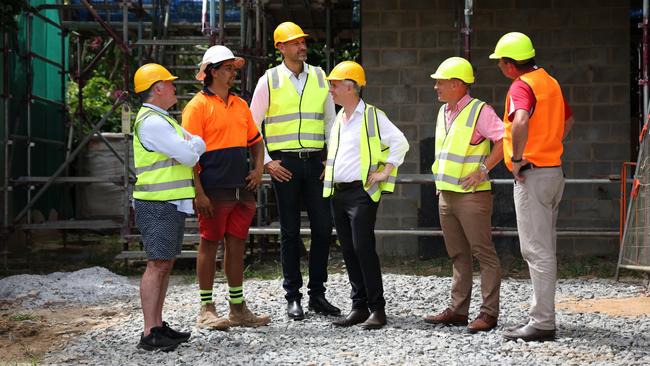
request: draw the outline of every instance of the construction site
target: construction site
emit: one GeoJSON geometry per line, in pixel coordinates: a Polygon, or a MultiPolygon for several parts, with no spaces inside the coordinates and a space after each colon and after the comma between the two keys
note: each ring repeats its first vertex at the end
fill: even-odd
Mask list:
{"type": "MultiPolygon", "coordinates": [[[[0,363],[71,364],[354,364],[557,364],[642,365],[650,363],[650,136],[649,49],[649,1],[463,0],[11,0],[3,7],[0,109],[2,213],[0,239],[0,344],[9,351],[0,363]],[[246,61],[230,90],[250,105],[259,79],[284,59],[274,40],[274,29],[283,22],[295,22],[307,35],[307,64],[321,67],[327,76],[341,61],[356,61],[366,72],[361,98],[382,109],[411,145],[396,177],[394,193],[382,197],[376,213],[376,252],[391,270],[384,274],[388,326],[370,335],[362,330],[332,328],[328,317],[310,311],[301,323],[287,317],[280,263],[282,240],[278,198],[268,169],[255,191],[255,214],[246,239],[246,276],[260,268],[277,269],[246,282],[246,300],[272,318],[269,327],[213,332],[194,326],[199,288],[193,274],[172,278],[165,310],[169,324],[193,331],[189,342],[170,353],[148,353],[136,349],[143,319],[136,286],[147,256],[134,211],[134,123],[142,103],[134,89],[134,73],[143,65],[156,62],[174,74],[177,103],[167,111],[180,125],[184,108],[204,87],[195,77],[207,49],[221,44],[246,61]],[[588,271],[561,272],[556,300],[558,331],[556,342],[504,342],[501,333],[529,308],[530,276],[522,255],[511,171],[501,162],[488,171],[492,194],[491,235],[503,275],[499,326],[483,335],[460,334],[451,327],[429,327],[420,320],[432,310],[444,310],[453,273],[444,240],[435,175],[431,174],[436,155],[436,119],[441,105],[431,75],[444,60],[455,55],[471,62],[475,76],[470,95],[487,103],[502,118],[510,81],[490,56],[503,34],[515,31],[527,34],[535,45],[535,62],[557,80],[575,121],[565,140],[561,164],[565,185],[556,220],[558,266],[564,270],[573,263],[589,263],[588,271]],[[111,241],[110,262],[128,276],[120,276],[94,265],[92,250],[111,241]]],[[[327,295],[347,313],[349,286],[341,246],[333,229],[327,295]]],[[[192,274],[201,238],[197,215],[187,217],[178,263],[192,274]]],[[[300,228],[302,261],[309,259],[311,241],[310,217],[302,201],[300,228]]],[[[477,311],[481,294],[478,268],[475,264],[471,312],[477,311]]],[[[225,279],[218,275],[214,295],[229,291],[225,279]]],[[[222,270],[223,244],[217,256],[217,271],[222,270]]]]}

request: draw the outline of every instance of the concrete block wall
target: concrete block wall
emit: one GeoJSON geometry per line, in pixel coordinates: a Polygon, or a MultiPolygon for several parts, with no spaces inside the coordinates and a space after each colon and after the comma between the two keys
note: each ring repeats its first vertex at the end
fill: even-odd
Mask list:
{"type": "MultiPolygon", "coordinates": [[[[567,178],[600,178],[619,173],[622,161],[637,159],[630,155],[630,92],[630,39],[629,0],[575,1],[551,0],[483,0],[475,2],[471,53],[477,79],[470,94],[489,102],[501,116],[505,94],[510,83],[499,71],[494,60],[488,58],[500,36],[509,31],[520,31],[530,35],[537,51],[536,61],[560,82],[565,96],[573,110],[576,122],[565,146],[564,167],[567,178]]],[[[430,173],[429,167],[421,162],[433,157],[420,156],[420,142],[433,137],[436,112],[440,106],[433,88],[434,82],[429,76],[446,57],[463,55],[462,39],[458,29],[464,1],[441,0],[362,0],[362,63],[367,73],[368,84],[362,98],[384,109],[389,117],[405,134],[412,145],[400,173],[430,173]]],[[[619,188],[617,184],[591,184],[587,185],[567,185],[558,222],[558,228],[599,228],[618,229],[619,188]]],[[[425,200],[436,200],[432,195],[423,195],[419,186],[399,185],[394,195],[384,197],[378,216],[378,228],[407,228],[417,226],[419,213],[425,200]]],[[[569,255],[616,253],[617,238],[605,239],[563,238],[558,241],[558,252],[569,255]]],[[[385,255],[415,256],[418,252],[418,237],[384,237],[378,241],[379,251],[385,255]]],[[[511,187],[499,187],[495,192],[495,210],[494,225],[515,227],[511,187]]],[[[501,165],[491,176],[497,178],[511,177],[501,165]]]]}

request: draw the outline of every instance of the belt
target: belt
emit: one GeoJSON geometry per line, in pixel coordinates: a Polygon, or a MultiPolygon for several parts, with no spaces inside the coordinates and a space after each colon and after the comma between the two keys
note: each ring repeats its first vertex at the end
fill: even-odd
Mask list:
{"type": "Polygon", "coordinates": [[[347,182],[335,183],[333,184],[336,191],[343,191],[355,188],[360,188],[364,187],[362,181],[358,180],[358,181],[347,182]]]}
{"type": "Polygon", "coordinates": [[[272,153],[272,155],[279,154],[282,156],[287,157],[303,159],[316,158],[316,157],[320,158],[322,155],[322,150],[318,150],[316,151],[281,151],[272,153]]]}
{"type": "Polygon", "coordinates": [[[528,164],[521,166],[519,172],[522,172],[528,170],[532,170],[550,168],[557,168],[561,166],[536,166],[536,165],[532,163],[528,163],[528,164]]]}

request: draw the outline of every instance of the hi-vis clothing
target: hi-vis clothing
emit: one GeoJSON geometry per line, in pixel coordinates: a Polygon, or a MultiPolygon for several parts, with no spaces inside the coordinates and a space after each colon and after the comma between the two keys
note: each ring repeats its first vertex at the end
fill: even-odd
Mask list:
{"type": "MultiPolygon", "coordinates": [[[[522,158],[539,167],[552,167],[561,165],[561,156],[563,152],[562,140],[566,118],[565,113],[565,104],[561,89],[557,81],[542,68],[521,75],[517,80],[521,80],[530,86],[536,99],[534,113],[531,114],[528,125],[528,137],[522,158]]],[[[511,159],[513,151],[512,136],[512,123],[508,117],[509,113],[511,100],[509,91],[505,103],[505,111],[504,120],[505,132],[503,140],[504,162],[511,171],[512,165],[511,159]]]]}
{"type": "Polygon", "coordinates": [[[170,201],[194,198],[195,194],[193,179],[192,167],[183,165],[176,160],[162,153],[148,150],[144,147],[139,137],[138,129],[143,121],[148,117],[154,114],[163,118],[173,127],[180,138],[184,139],[185,137],[181,128],[173,118],[150,107],[144,105],[138,113],[134,126],[134,138],[133,143],[135,168],[137,180],[134,188],[133,197],[140,200],[161,201],[170,201]]]}
{"type": "Polygon", "coordinates": [[[463,189],[459,179],[469,175],[477,170],[490,153],[490,142],[487,138],[476,144],[471,144],[472,137],[480,113],[485,103],[477,99],[472,99],[455,118],[448,130],[446,126],[445,115],[445,105],[441,106],[437,117],[435,149],[436,160],[432,166],[432,170],[437,190],[460,192],[485,191],[491,189],[491,183],[487,180],[480,183],[475,189],[463,189]]]}
{"type": "MultiPolygon", "coordinates": [[[[408,149],[408,143],[401,132],[388,121],[383,112],[375,107],[360,101],[355,112],[350,119],[349,124],[354,123],[355,114],[360,112],[360,127],[357,136],[341,136],[344,113],[343,108],[336,117],[330,136],[327,164],[325,170],[323,197],[329,197],[334,193],[335,173],[338,163],[343,166],[342,159],[357,158],[359,169],[358,174],[353,176],[355,180],[361,180],[366,191],[374,202],[379,202],[382,193],[388,193],[393,191],[398,167],[403,160],[404,155],[408,149]],[[387,160],[395,166],[389,177],[386,181],[368,187],[364,186],[369,173],[382,170],[387,160]],[[382,144],[382,137],[379,120],[382,117],[395,131],[391,135],[398,146],[388,147],[382,144]],[[358,153],[349,155],[340,152],[349,146],[342,146],[340,141],[346,137],[351,138],[350,144],[357,143],[357,149],[358,153]],[[391,156],[395,161],[388,158],[391,154],[392,148],[399,156],[391,156]]],[[[385,132],[384,139],[389,134],[385,132]]]]}
{"type": "Polygon", "coordinates": [[[284,65],[279,65],[266,71],[269,94],[269,101],[264,120],[264,132],[266,147],[269,152],[280,150],[297,150],[306,148],[315,149],[322,149],[326,141],[324,116],[324,105],[328,95],[329,87],[322,69],[318,67],[308,66],[308,74],[302,93],[298,93],[286,72],[280,68],[284,65]]]}

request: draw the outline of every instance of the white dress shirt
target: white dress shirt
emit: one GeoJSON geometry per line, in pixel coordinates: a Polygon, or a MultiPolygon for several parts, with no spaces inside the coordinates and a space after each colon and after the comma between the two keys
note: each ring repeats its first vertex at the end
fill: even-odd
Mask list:
{"type": "MultiPolygon", "coordinates": [[[[180,126],[184,136],[184,139],[178,136],[175,128],[166,120],[163,117],[156,114],[150,114],[138,127],[138,136],[142,144],[146,149],[164,154],[184,165],[192,168],[198,161],[200,157],[206,150],[206,146],[203,140],[198,136],[192,135],[180,126]]],[[[191,198],[182,200],[174,200],[169,202],[177,206],[178,211],[190,214],[194,212],[191,198]]],[[[165,115],[169,115],[167,111],[157,106],[145,102],[143,106],[153,109],[165,115]]]]}
{"type": "MultiPolygon", "coordinates": [[[[267,111],[269,107],[269,91],[267,74],[265,73],[258,81],[252,99],[250,107],[253,118],[257,126],[259,131],[262,131],[261,125],[264,120],[267,111]]],[[[307,80],[308,72],[309,68],[314,66],[304,63],[302,72],[296,76],[283,62],[279,67],[279,71],[285,73],[294,86],[298,94],[301,95],[307,80]]],[[[328,92],[324,107],[325,136],[326,142],[329,141],[329,134],[336,114],[334,104],[331,96],[328,92]]],[[[269,155],[265,144],[264,153],[264,165],[272,160],[269,155]]],[[[319,149],[306,148],[299,150],[286,150],[289,151],[315,151],[319,149]]]]}
{"type": "MultiPolygon", "coordinates": [[[[338,149],[334,169],[333,182],[338,183],[350,182],[362,180],[361,173],[360,144],[360,136],[364,115],[365,103],[361,98],[349,121],[346,115],[344,109],[339,110],[342,120],[339,137],[338,149]]],[[[409,144],[403,133],[390,121],[384,113],[377,111],[377,120],[382,144],[390,148],[386,163],[390,163],[397,168],[403,163],[406,152],[409,150],[409,144]]]]}

